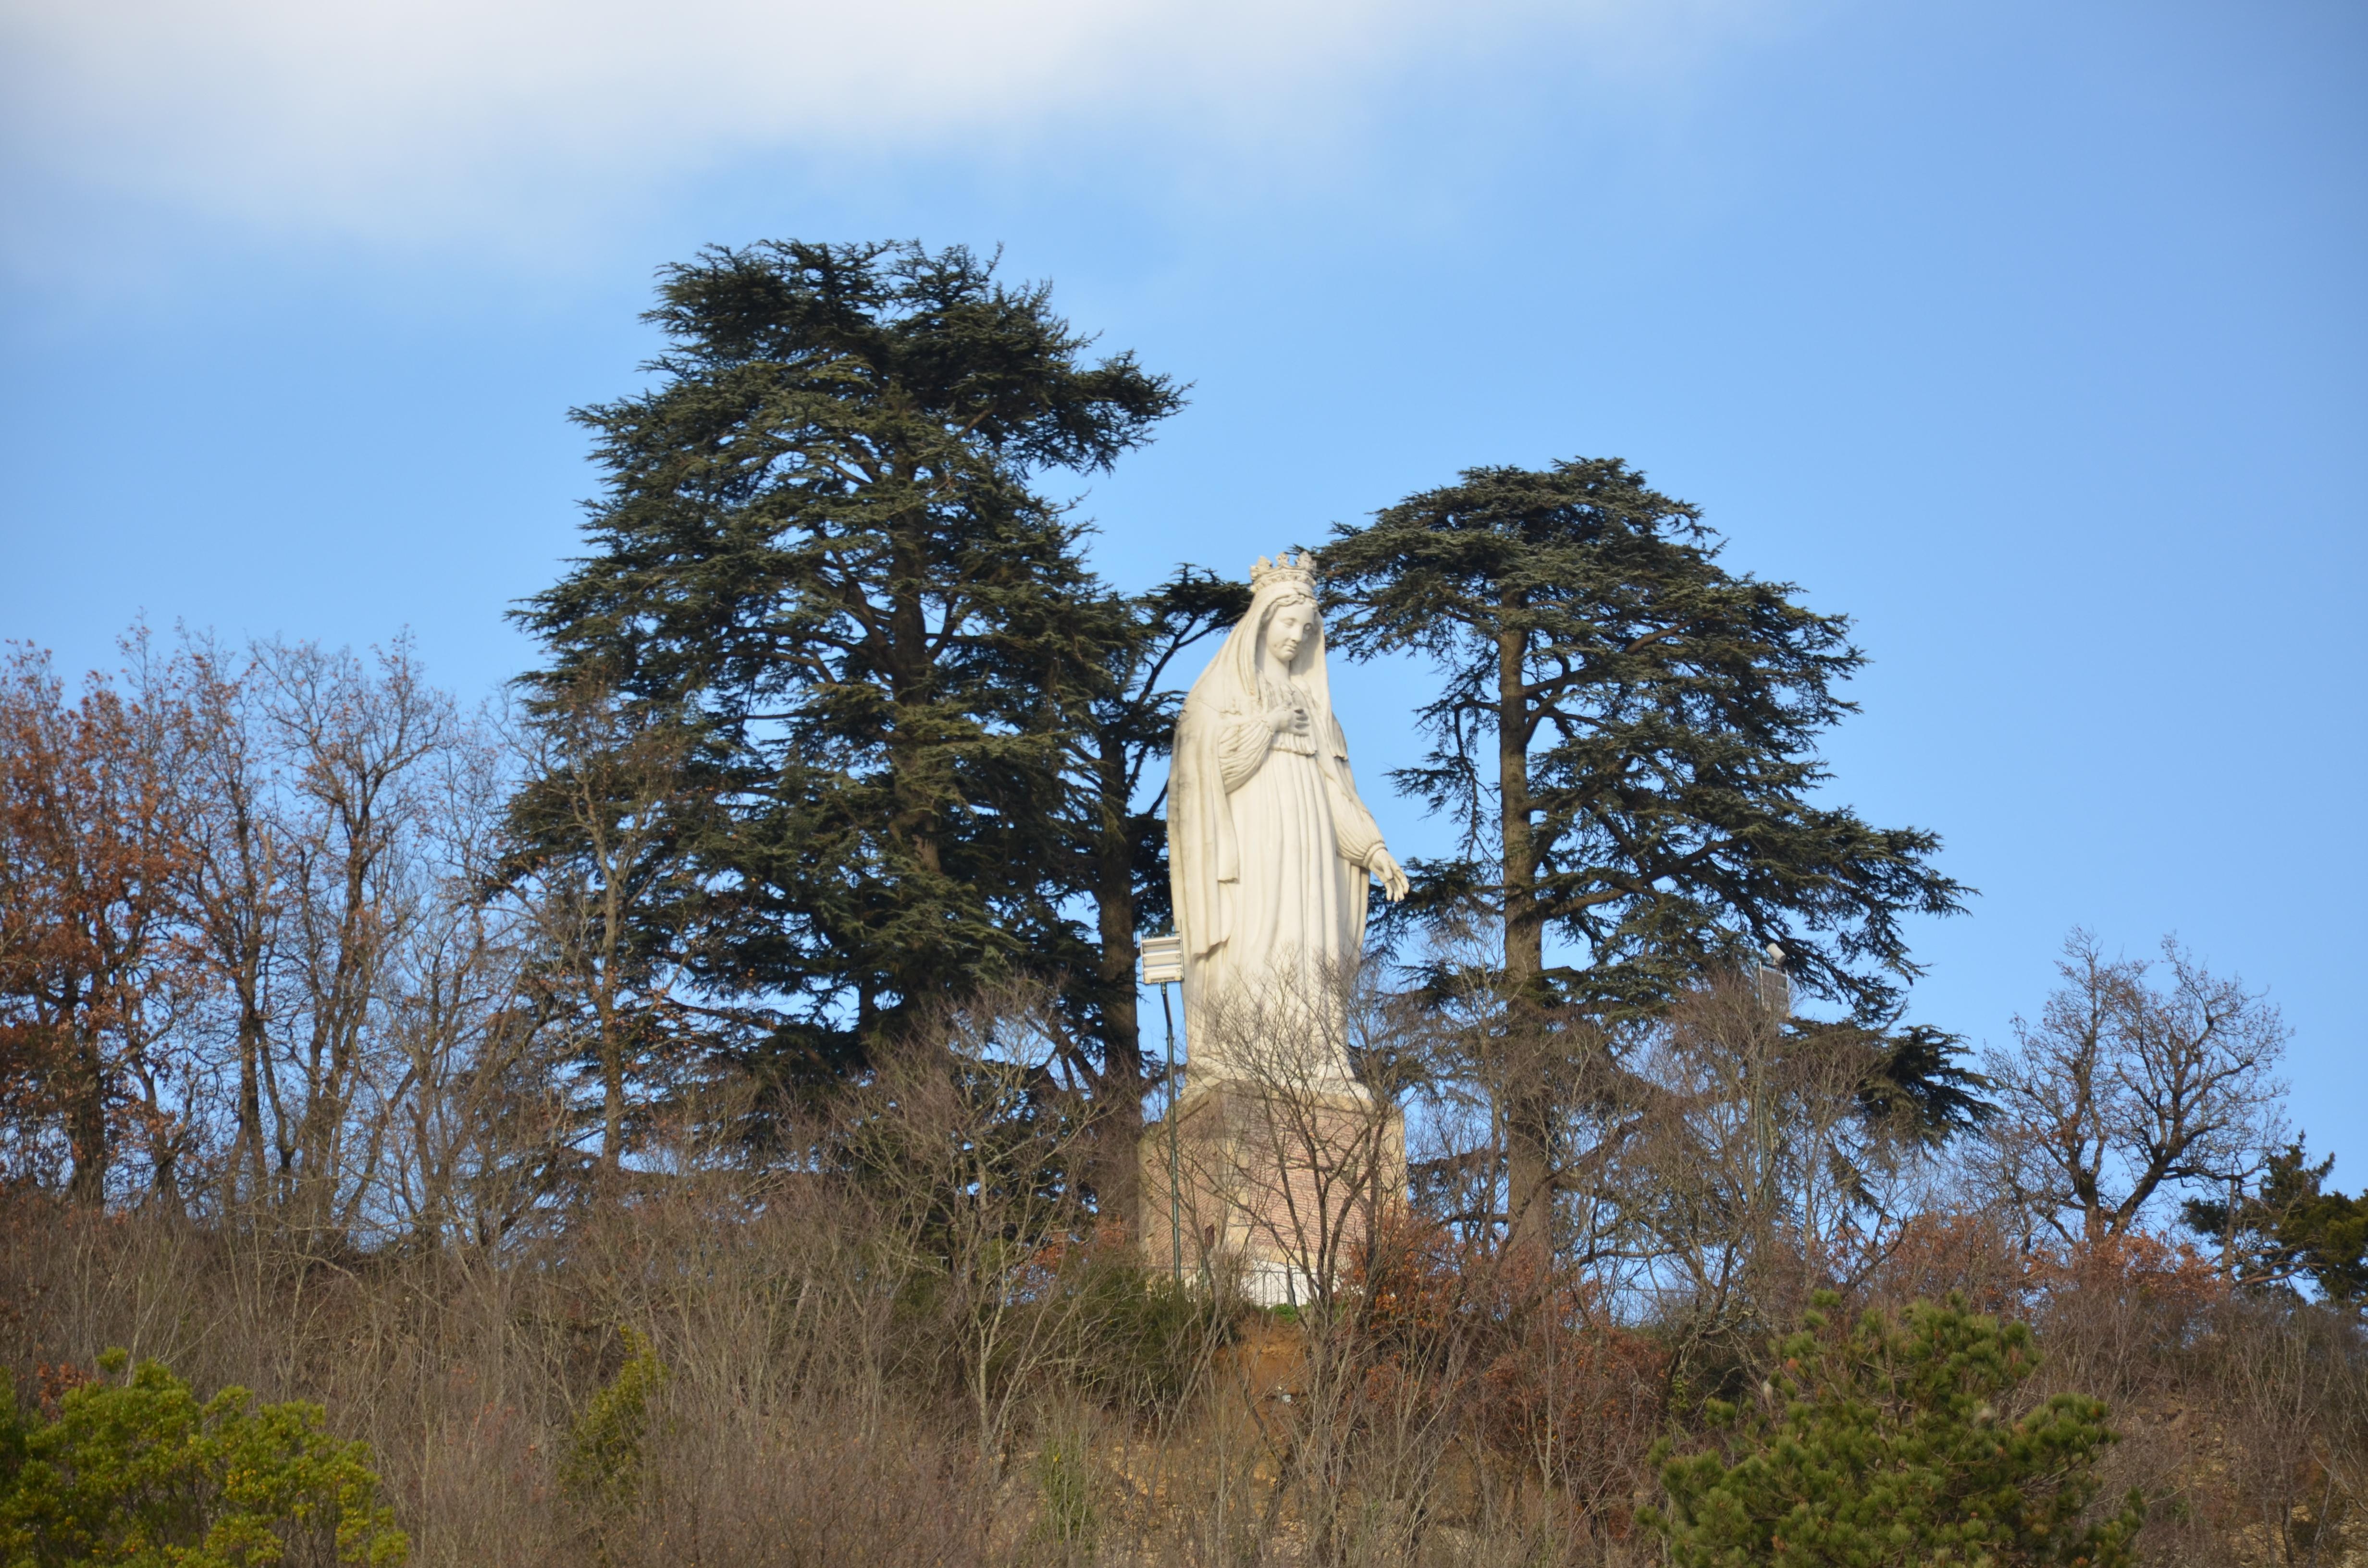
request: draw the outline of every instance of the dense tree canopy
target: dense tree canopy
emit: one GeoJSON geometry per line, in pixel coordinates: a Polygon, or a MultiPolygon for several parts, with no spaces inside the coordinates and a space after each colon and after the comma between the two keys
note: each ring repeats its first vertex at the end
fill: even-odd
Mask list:
{"type": "Polygon", "coordinates": [[[1570,460],[1544,471],[1471,469],[1456,485],[1412,495],[1360,528],[1340,527],[1325,555],[1336,641],[1357,657],[1411,652],[1432,662],[1442,687],[1418,715],[1433,744],[1427,764],[1395,775],[1401,787],[1461,825],[1459,854],[1415,866],[1415,915],[1480,915],[1502,932],[1500,985],[1512,1010],[1500,1051],[1514,1221],[1543,1243],[1548,1195],[1569,1163],[1559,1150],[1557,1057],[1588,1050],[1605,1027],[1655,1014],[1712,966],[1778,943],[1791,978],[1871,1024],[1889,1021],[1912,974],[1902,917],[1956,912],[1966,891],[1932,867],[1938,837],[1917,828],[1882,828],[1821,799],[1817,736],[1851,709],[1835,688],[1861,663],[1844,619],[1806,609],[1793,587],[1725,571],[1697,507],[1657,493],[1618,460],[1570,460]],[[1553,1021],[1557,1009],[1578,1014],[1585,1027],[1573,1034],[1553,1021]]]}
{"type": "Polygon", "coordinates": [[[1030,487],[1038,472],[1104,469],[1181,403],[1178,388],[1122,354],[1087,363],[1087,340],[1052,312],[1046,289],[998,282],[991,257],[907,244],[833,245],[788,242],[707,253],[666,272],[654,320],[671,339],[648,392],[580,411],[610,478],[589,527],[596,551],[522,613],[553,651],[552,680],[596,663],[641,699],[693,705],[705,733],[687,785],[726,805],[722,826],[693,846],[704,891],[694,962],[714,994],[765,1000],[772,1039],[814,1067],[848,1060],[885,1019],[1069,940],[1061,833],[1047,818],[1065,761],[1066,715],[1102,688],[1130,628],[1079,560],[1079,527],[1030,487]]]}
{"type": "Polygon", "coordinates": [[[1443,688],[1419,713],[1434,744],[1427,765],[1395,776],[1402,786],[1462,825],[1463,855],[1426,865],[1419,881],[1430,905],[1477,897],[1505,920],[1508,965],[1535,978],[1542,994],[1611,1009],[1655,1008],[1714,957],[1778,941],[1793,981],[1869,1017],[1888,1016],[1912,973],[1901,916],[1957,911],[1965,890],[1932,869],[1937,835],[1913,828],[1880,828],[1816,797],[1827,777],[1816,750],[1819,733],[1852,710],[1836,688],[1862,663],[1843,619],[1806,609],[1792,586],[1725,572],[1697,508],[1648,489],[1642,475],[1615,460],[1571,460],[1543,471],[1472,469],[1457,485],[1417,494],[1338,535],[1325,553],[1338,643],[1360,657],[1411,650],[1437,665],[1443,688]],[[1549,934],[1567,941],[1569,957],[1549,966],[1543,955],[1549,934]]]}

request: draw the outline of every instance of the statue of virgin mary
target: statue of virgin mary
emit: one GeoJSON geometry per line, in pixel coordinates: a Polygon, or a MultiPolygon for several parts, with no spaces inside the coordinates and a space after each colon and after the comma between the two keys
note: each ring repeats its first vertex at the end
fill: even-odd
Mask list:
{"type": "Polygon", "coordinates": [[[1339,991],[1362,952],[1369,877],[1379,880],[1392,901],[1404,897],[1407,883],[1352,782],[1343,733],[1331,710],[1312,553],[1255,566],[1251,607],[1188,694],[1176,732],[1167,815],[1174,904],[1185,958],[1184,987],[1195,1091],[1228,1079],[1263,1075],[1281,1061],[1293,1078],[1352,1086],[1339,991]],[[1243,1053],[1263,1043],[1281,1053],[1254,1065],[1243,1053]]]}

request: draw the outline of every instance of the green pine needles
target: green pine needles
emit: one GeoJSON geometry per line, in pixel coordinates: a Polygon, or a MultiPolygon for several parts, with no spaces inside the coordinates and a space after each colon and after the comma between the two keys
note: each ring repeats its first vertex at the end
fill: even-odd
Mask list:
{"type": "Polygon", "coordinates": [[[1089,358],[1090,339],[1052,311],[1048,289],[997,279],[993,256],[904,244],[781,243],[707,252],[665,272],[654,322],[668,337],[645,392],[579,411],[609,480],[588,522],[589,553],[518,614],[549,647],[552,665],[528,682],[546,709],[587,679],[689,725],[674,852],[690,869],[688,885],[635,917],[686,946],[699,989],[713,997],[768,999],[736,1015],[783,1072],[828,1074],[858,1062],[885,1025],[1052,954],[1046,970],[1086,968],[1064,901],[1078,890],[1064,802],[1076,711],[1102,698],[1139,629],[1084,562],[1084,524],[1036,487],[1042,475],[1104,472],[1182,403],[1181,389],[1122,354],[1089,358]]]}
{"type": "Polygon", "coordinates": [[[249,1390],[229,1386],[200,1405],[188,1385],[154,1360],[142,1362],[119,1382],[130,1358],[120,1348],[101,1357],[102,1380],[64,1392],[54,1422],[17,1407],[12,1384],[0,1375],[0,1562],[11,1568],[100,1562],[135,1568],[242,1568],[286,1562],[291,1547],[333,1545],[336,1562],[384,1568],[408,1560],[408,1541],[381,1501],[367,1444],[336,1440],[323,1429],[323,1409],[303,1401],[254,1407],[249,1390]]]}
{"type": "Polygon", "coordinates": [[[1894,1017],[1917,970],[1907,950],[1906,918],[1959,913],[1968,890],[1934,869],[1940,839],[1924,829],[1879,827],[1826,799],[1820,737],[1854,710],[1839,688],[1864,664],[1846,618],[1808,609],[1795,585],[1728,572],[1697,506],[1655,491],[1619,460],[1575,458],[1543,470],[1468,469],[1458,484],[1409,496],[1360,528],[1338,527],[1323,551],[1331,642],[1356,659],[1412,653],[1431,664],[1441,684],[1417,718],[1434,744],[1424,764],[1391,774],[1396,786],[1461,829],[1459,854],[1413,868],[1417,913],[1478,904],[1503,923],[1507,977],[1539,1002],[1571,1002],[1611,1016],[1656,1013],[1713,961],[1779,940],[1794,982],[1872,1021],[1894,1017]],[[1547,937],[1565,943],[1568,961],[1548,962],[1547,937]]]}
{"type": "MultiPolygon", "coordinates": [[[[1596,1030],[1658,1015],[1711,971],[1778,943],[1792,983],[1845,1006],[1861,1027],[1889,1029],[1918,971],[1906,942],[1908,918],[1959,913],[1971,891],[1938,870],[1939,836],[1920,828],[1879,826],[1828,799],[1819,740],[1853,710],[1839,688],[1863,664],[1845,618],[1809,609],[1793,585],[1726,571],[1698,507],[1649,488],[1643,474],[1616,459],[1569,459],[1543,471],[1475,467],[1454,485],[1413,494],[1359,528],[1339,527],[1323,552],[1331,642],[1356,659],[1413,653],[1431,665],[1440,682],[1417,716],[1433,744],[1423,764],[1390,774],[1398,788],[1460,829],[1455,854],[1408,865],[1414,890],[1393,920],[1473,921],[1501,935],[1497,971],[1435,971],[1437,994],[1500,994],[1508,1013],[1489,1045],[1506,1142],[1513,1233],[1542,1251],[1549,1243],[1555,1200],[1588,1154],[1569,1147],[1566,1082],[1596,1064],[1596,1030]]],[[[1893,1058],[1948,1091],[1955,1042],[1931,1034],[1893,1058]]]]}
{"type": "Polygon", "coordinates": [[[2122,1568],[2135,1562],[2131,1542],[2144,1517],[2143,1499],[2134,1491],[2118,1510],[2096,1518],[2096,1460],[2114,1439],[2101,1401],[2059,1392],[2017,1418],[2001,1413],[2038,1362],[2029,1328],[1967,1312],[1961,1300],[1912,1305],[1901,1320],[1872,1312],[1845,1332],[1828,1315],[1839,1298],[1821,1292],[1803,1331],[1787,1338],[1759,1411],[1710,1402],[1708,1415],[1730,1433],[1722,1449],[1661,1460],[1667,1510],[1645,1509],[1643,1520],[1665,1537],[1678,1568],[1740,1568],[1747,1563],[1798,1568],[2011,1568],[2051,1563],[2071,1568],[2122,1568]]]}

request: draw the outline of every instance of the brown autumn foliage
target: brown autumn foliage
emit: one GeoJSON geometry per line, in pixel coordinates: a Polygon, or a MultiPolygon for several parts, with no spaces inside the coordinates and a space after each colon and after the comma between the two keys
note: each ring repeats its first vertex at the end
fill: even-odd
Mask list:
{"type": "MultiPolygon", "coordinates": [[[[1508,1243],[1502,1150],[1471,1042],[1488,1028],[1485,996],[1447,1016],[1360,982],[1353,1020],[1379,1116],[1407,1117],[1414,1180],[1296,1312],[1252,1308],[1217,1273],[1178,1290],[1074,1176],[1095,1157],[1098,1105],[1048,1067],[1059,1022],[1024,988],[951,1000],[860,1082],[795,1108],[704,1048],[686,973],[616,941],[616,910],[672,873],[654,815],[638,814],[589,862],[519,840],[516,785],[538,778],[553,812],[580,812],[567,771],[609,722],[596,696],[541,730],[467,717],[425,682],[408,655],[191,642],[71,693],[36,653],[12,653],[0,690],[0,1358],[29,1402],[54,1403],[111,1344],[161,1358],[197,1385],[321,1401],[340,1432],[370,1441],[423,1564],[1645,1564],[1659,1560],[1635,1513],[1656,1494],[1655,1442],[1697,1426],[1706,1397],[1749,1397],[1812,1290],[1876,1308],[1951,1295],[2035,1325],[2044,1358],[2025,1399],[2074,1389],[2112,1407],[2105,1494],[2146,1494],[2143,1560],[2168,1565],[2368,1562],[2368,1355],[2356,1312],[2233,1281],[2221,1245],[2167,1233],[2169,1193],[2236,1182],[2281,1130],[2269,1074],[2280,1031],[2257,997],[2175,953],[2169,983],[2076,943],[2061,994],[1999,1069],[2005,1111],[1988,1126],[1936,1137],[1876,1094],[1862,1038],[1791,1026],[1762,976],[1715,978],[1656,1028],[1591,1037],[1550,1253],[1508,1243]],[[2146,1089],[2168,1069],[2201,1087],[2199,1120],[2146,1089]]],[[[659,810],[675,743],[658,734],[620,760],[659,810]]]]}
{"type": "Polygon", "coordinates": [[[63,1165],[74,1200],[97,1205],[127,1159],[143,1158],[157,1190],[172,1193],[185,1142],[171,1106],[185,1065],[172,1014],[186,1004],[186,960],[173,919],[173,884],[188,852],[180,815],[187,801],[170,787],[170,767],[186,743],[176,706],[126,695],[95,680],[74,700],[41,656],[18,648],[0,669],[0,1101],[11,1110],[12,1139],[9,1163],[20,1176],[63,1165]]]}

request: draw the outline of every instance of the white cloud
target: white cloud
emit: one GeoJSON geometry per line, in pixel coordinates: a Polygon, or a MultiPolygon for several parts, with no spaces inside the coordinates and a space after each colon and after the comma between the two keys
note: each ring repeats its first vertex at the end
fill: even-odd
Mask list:
{"type": "Polygon", "coordinates": [[[1471,0],[1456,6],[1401,0],[675,0],[665,6],[614,0],[0,0],[9,160],[22,175],[166,199],[213,213],[371,232],[477,217],[508,204],[542,204],[594,184],[632,187],[754,147],[832,155],[1011,150],[1050,132],[1236,146],[1300,138],[1356,110],[1399,74],[1462,55],[1476,62],[1512,49],[1569,51],[1575,71],[1650,72],[1751,22],[1770,0],[1471,0]]]}

